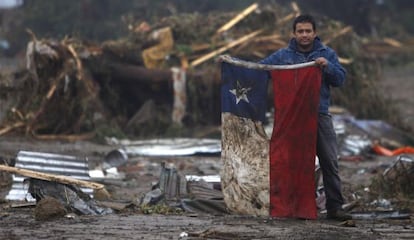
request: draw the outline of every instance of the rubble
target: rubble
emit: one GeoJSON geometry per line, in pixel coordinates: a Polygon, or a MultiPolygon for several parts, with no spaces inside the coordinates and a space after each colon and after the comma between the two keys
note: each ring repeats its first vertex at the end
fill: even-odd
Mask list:
{"type": "MultiPolygon", "coordinates": [[[[224,202],[223,195],[220,188],[217,190],[217,184],[215,185],[205,181],[209,177],[184,176],[173,167],[166,167],[163,162],[158,183],[153,188],[150,192],[146,193],[143,198],[139,201],[142,208],[148,208],[148,206],[156,206],[165,205],[171,208],[178,208],[185,212],[217,214],[228,214],[229,212],[224,202]]],[[[218,181],[216,177],[214,181],[218,181]]]]}
{"type": "Polygon", "coordinates": [[[414,188],[413,184],[414,176],[414,155],[405,155],[403,154],[396,157],[394,162],[387,168],[383,171],[382,175],[379,175],[374,178],[371,185],[372,195],[379,197],[388,198],[394,204],[398,204],[398,206],[404,206],[410,209],[412,204],[410,199],[414,196],[414,188]]]}
{"type": "MultiPolygon", "coordinates": [[[[96,215],[101,215],[113,213],[112,209],[104,207],[99,206],[98,202],[85,193],[77,187],[73,185],[64,184],[37,179],[30,178],[28,180],[29,184],[29,188],[28,190],[32,197],[36,199],[37,205],[44,199],[48,197],[52,197],[58,201],[69,211],[73,212],[77,214],[96,215]]],[[[46,204],[45,202],[40,205],[46,204]]]]}
{"type": "Polygon", "coordinates": [[[89,173],[89,168],[87,160],[74,156],[59,154],[37,152],[25,151],[19,151],[15,159],[14,167],[10,166],[0,165],[0,170],[6,172],[13,173],[13,184],[10,191],[6,197],[7,200],[33,201],[34,199],[27,196],[27,188],[24,183],[25,177],[29,177],[58,182],[72,184],[78,184],[84,187],[82,190],[88,194],[92,194],[94,189],[104,188],[104,186],[98,184],[90,183],[84,180],[90,180],[89,173]]]}

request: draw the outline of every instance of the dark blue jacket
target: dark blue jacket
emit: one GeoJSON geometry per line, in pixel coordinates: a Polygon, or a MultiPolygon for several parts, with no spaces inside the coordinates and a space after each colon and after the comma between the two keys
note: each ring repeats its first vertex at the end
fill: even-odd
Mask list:
{"type": "Polygon", "coordinates": [[[298,51],[296,45],[296,39],[291,39],[287,48],[280,49],[258,63],[274,65],[286,65],[302,63],[312,61],[319,57],[325,57],[328,61],[328,65],[323,69],[322,82],[320,92],[319,112],[322,113],[328,114],[328,110],[330,103],[330,87],[338,87],[344,85],[346,72],[339,62],[337,55],[334,50],[322,44],[321,40],[316,36],[314,44],[313,50],[307,55],[298,51]]]}

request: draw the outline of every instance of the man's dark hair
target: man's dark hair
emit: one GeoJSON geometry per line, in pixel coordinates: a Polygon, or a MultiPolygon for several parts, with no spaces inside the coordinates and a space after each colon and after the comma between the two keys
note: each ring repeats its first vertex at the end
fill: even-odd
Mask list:
{"type": "Polygon", "coordinates": [[[316,30],[316,24],[314,19],[313,16],[312,16],[308,14],[303,14],[305,15],[300,15],[297,17],[295,19],[293,23],[293,32],[295,32],[297,23],[311,23],[314,31],[316,30]]]}

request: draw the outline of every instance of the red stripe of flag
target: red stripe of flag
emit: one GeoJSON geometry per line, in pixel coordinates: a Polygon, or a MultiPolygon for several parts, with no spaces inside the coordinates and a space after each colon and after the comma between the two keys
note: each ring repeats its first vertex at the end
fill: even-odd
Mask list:
{"type": "Polygon", "coordinates": [[[315,219],[317,216],[317,212],[315,200],[315,184],[314,179],[318,113],[319,97],[319,93],[321,82],[321,70],[317,67],[307,67],[305,68],[286,70],[273,70],[271,73],[273,84],[275,109],[274,122],[274,126],[270,144],[270,215],[274,217],[294,217],[308,219],[315,219]]]}

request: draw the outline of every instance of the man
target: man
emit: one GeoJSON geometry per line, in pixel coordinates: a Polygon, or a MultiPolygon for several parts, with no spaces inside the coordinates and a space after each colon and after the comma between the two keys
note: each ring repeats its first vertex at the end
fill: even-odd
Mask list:
{"type": "Polygon", "coordinates": [[[330,100],[330,87],[338,87],[344,84],[346,72],[340,64],[336,53],[330,48],[322,44],[321,40],[317,37],[315,20],[309,15],[300,15],[293,21],[293,37],[290,41],[288,47],[279,50],[269,56],[261,61],[262,64],[280,65],[295,64],[313,61],[322,68],[322,81],[320,91],[320,97],[318,123],[317,142],[317,148],[316,150],[323,176],[323,180],[326,197],[327,218],[342,221],[352,219],[351,215],[347,214],[342,208],[344,202],[341,190],[341,182],[338,173],[337,150],[337,141],[331,118],[328,111],[330,100]]]}

